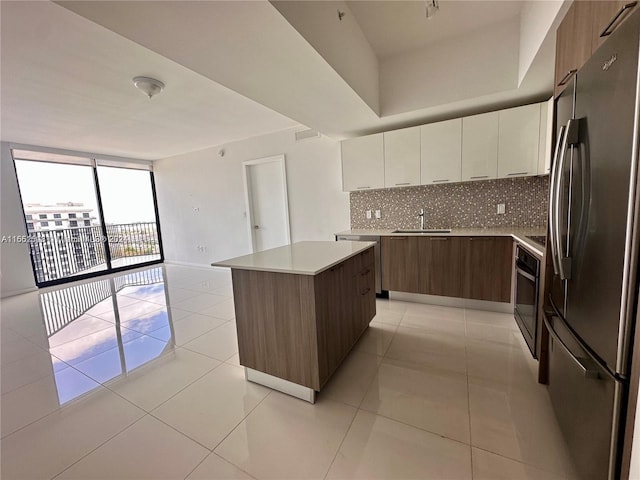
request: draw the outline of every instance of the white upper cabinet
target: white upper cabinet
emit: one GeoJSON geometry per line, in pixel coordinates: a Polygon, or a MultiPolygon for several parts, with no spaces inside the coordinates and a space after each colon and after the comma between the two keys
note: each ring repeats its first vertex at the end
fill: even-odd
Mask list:
{"type": "Polygon", "coordinates": [[[343,191],[353,191],[380,188],[384,188],[384,160],[383,133],[345,140],[341,142],[342,165],[343,181],[343,191]]]}
{"type": "Polygon", "coordinates": [[[520,176],[537,175],[539,159],[540,123],[540,104],[534,104],[499,111],[498,176],[502,178],[520,176]]]}
{"type": "Polygon", "coordinates": [[[538,175],[550,174],[551,159],[553,147],[552,143],[553,133],[554,99],[553,97],[548,101],[540,104],[540,136],[539,143],[538,166],[538,175]]]}
{"type": "Polygon", "coordinates": [[[462,134],[462,118],[429,124],[420,127],[421,161],[421,184],[461,182],[462,134]]]}
{"type": "Polygon", "coordinates": [[[497,174],[499,112],[492,112],[484,114],[462,118],[462,161],[461,172],[462,180],[478,180],[496,178],[497,174]]]}
{"type": "Polygon", "coordinates": [[[413,127],[404,129],[386,132],[384,134],[384,187],[390,187],[407,186],[420,184],[420,127],[413,127]]]}

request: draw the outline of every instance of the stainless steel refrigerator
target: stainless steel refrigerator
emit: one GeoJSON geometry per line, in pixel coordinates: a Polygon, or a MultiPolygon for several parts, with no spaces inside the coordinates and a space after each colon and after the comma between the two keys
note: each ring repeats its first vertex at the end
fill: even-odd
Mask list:
{"type": "Polygon", "coordinates": [[[550,333],[549,356],[549,392],[557,418],[581,478],[594,479],[613,479],[619,476],[621,435],[629,378],[631,343],[636,311],[639,226],[638,143],[638,66],[640,35],[640,15],[636,14],[619,27],[580,70],[556,101],[557,138],[550,184],[550,239],[554,274],[549,296],[545,304],[545,322],[550,333]]]}

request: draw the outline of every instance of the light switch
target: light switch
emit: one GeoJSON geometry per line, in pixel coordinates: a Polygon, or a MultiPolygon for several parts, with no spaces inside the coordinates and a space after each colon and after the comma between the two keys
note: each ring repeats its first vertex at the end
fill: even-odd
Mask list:
{"type": "Polygon", "coordinates": [[[367,219],[371,219],[372,217],[372,211],[370,210],[366,210],[366,217],[367,219]]]}
{"type": "Polygon", "coordinates": [[[497,214],[505,214],[505,204],[503,203],[499,203],[501,204],[497,204],[497,214]]]}
{"type": "Polygon", "coordinates": [[[381,210],[375,210],[375,217],[376,219],[380,219],[381,217],[381,210]]]}

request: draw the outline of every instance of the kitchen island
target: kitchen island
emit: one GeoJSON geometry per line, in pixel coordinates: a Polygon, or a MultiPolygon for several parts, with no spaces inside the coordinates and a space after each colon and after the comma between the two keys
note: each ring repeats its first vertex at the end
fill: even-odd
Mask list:
{"type": "Polygon", "coordinates": [[[293,244],[215,263],[211,265],[231,268],[240,363],[245,369],[247,379],[314,403],[316,393],[323,387],[366,329],[375,314],[374,242],[300,242],[293,244]]]}

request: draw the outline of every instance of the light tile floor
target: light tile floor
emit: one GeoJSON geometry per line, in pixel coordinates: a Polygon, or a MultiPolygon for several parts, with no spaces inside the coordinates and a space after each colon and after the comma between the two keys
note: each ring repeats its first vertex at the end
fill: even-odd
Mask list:
{"type": "Polygon", "coordinates": [[[230,275],[224,271],[166,265],[143,270],[112,282],[104,280],[83,283],[84,287],[69,286],[7,298],[0,303],[1,469],[2,479],[246,479],[251,478],[472,479],[575,479],[545,388],[536,382],[536,362],[532,360],[511,315],[378,299],[375,320],[313,405],[246,381],[238,359],[230,275]]]}

